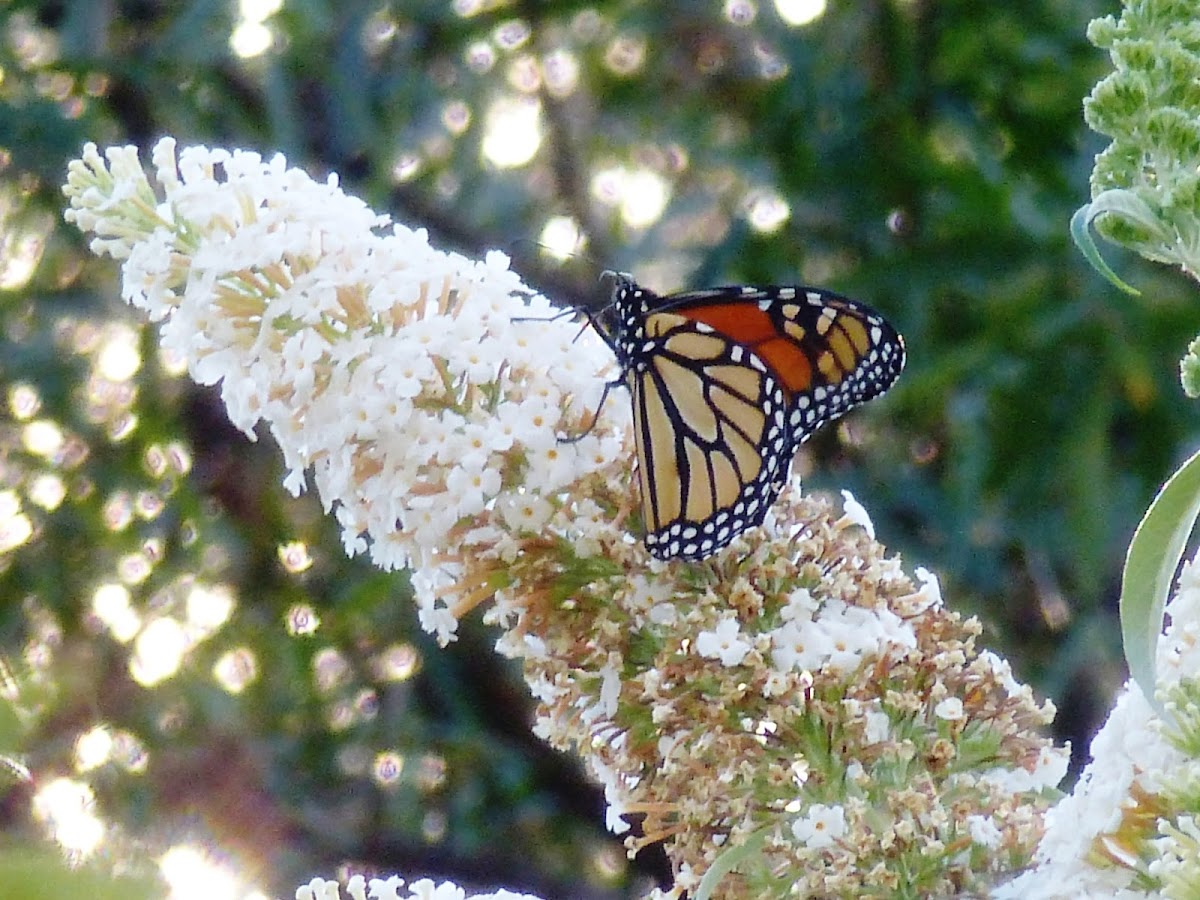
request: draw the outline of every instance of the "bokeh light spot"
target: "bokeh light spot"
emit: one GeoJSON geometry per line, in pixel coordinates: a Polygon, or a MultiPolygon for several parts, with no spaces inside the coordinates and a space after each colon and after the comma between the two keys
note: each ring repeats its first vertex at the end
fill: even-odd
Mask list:
{"type": "Polygon", "coordinates": [[[137,585],[142,583],[149,577],[153,570],[152,560],[143,552],[136,552],[125,555],[117,560],[117,570],[118,576],[122,582],[128,585],[137,585]]]}
{"type": "Polygon", "coordinates": [[[194,585],[188,594],[186,601],[186,613],[188,624],[205,638],[215,632],[228,621],[236,605],[236,601],[231,589],[226,585],[194,585]]]}
{"type": "Polygon", "coordinates": [[[325,647],[314,654],[312,662],[314,681],[318,691],[323,694],[328,694],[345,683],[350,673],[350,667],[347,661],[337,649],[330,647],[325,647]]]}
{"type": "Polygon", "coordinates": [[[150,687],[171,677],[178,671],[189,648],[189,641],[181,624],[173,618],[163,617],[148,624],[137,637],[129,667],[132,677],[144,687],[150,687]]]}
{"type": "Polygon", "coordinates": [[[95,358],[95,372],[109,381],[118,382],[129,381],[141,368],[142,360],[138,345],[138,332],[127,326],[115,325],[106,332],[104,341],[95,358]]]}
{"type": "Polygon", "coordinates": [[[27,488],[28,499],[34,504],[47,511],[54,511],[64,501],[66,494],[66,487],[62,479],[57,475],[49,473],[43,473],[32,478],[27,488]]]}
{"type": "Polygon", "coordinates": [[[790,216],[790,207],[781,195],[769,190],[758,190],[750,193],[746,199],[746,217],[752,229],[763,234],[772,234],[779,230],[790,216]]]}
{"type": "Polygon", "coordinates": [[[113,746],[111,756],[116,763],[128,772],[136,774],[144,772],[148,766],[149,754],[139,739],[131,733],[126,731],[117,731],[113,737],[113,746]]]}
{"type": "Polygon", "coordinates": [[[156,443],[147,447],[143,457],[143,461],[147,471],[153,478],[162,478],[166,473],[168,466],[168,456],[163,447],[156,443]]]}
{"type": "Polygon", "coordinates": [[[444,757],[437,754],[429,753],[422,755],[418,761],[415,781],[420,790],[426,793],[431,793],[439,789],[445,784],[447,775],[447,763],[444,757]]]}
{"type": "Polygon", "coordinates": [[[484,74],[492,69],[495,64],[497,56],[494,46],[488,41],[475,41],[465,49],[464,58],[468,69],[477,74],[484,74]]]}
{"type": "Polygon", "coordinates": [[[373,720],[377,716],[380,704],[377,692],[370,688],[365,688],[356,695],[354,702],[354,706],[358,721],[364,722],[373,720]]]}
{"type": "Polygon", "coordinates": [[[151,491],[139,491],[135,503],[135,509],[139,517],[145,521],[152,521],[158,517],[166,507],[165,501],[158,493],[151,491]]]}
{"type": "Polygon", "coordinates": [[[93,770],[107,763],[111,758],[114,743],[112,733],[106,726],[99,725],[80,735],[75,741],[75,770],[81,773],[93,770]]]}
{"type": "Polygon", "coordinates": [[[313,608],[306,604],[295,604],[285,613],[285,625],[289,634],[293,636],[307,636],[316,632],[320,626],[320,619],[313,608]]]}
{"type": "Polygon", "coordinates": [[[443,126],[452,134],[456,136],[463,134],[469,127],[471,119],[470,107],[463,100],[454,100],[446,103],[442,108],[441,119],[443,126]]]}
{"type": "Polygon", "coordinates": [[[344,698],[332,704],[327,711],[326,719],[329,729],[334,732],[341,732],[353,726],[357,720],[356,711],[352,703],[344,698]]]}
{"type": "Polygon", "coordinates": [[[117,532],[125,529],[134,519],[134,504],[133,499],[127,491],[116,491],[103,505],[101,515],[104,524],[110,531],[117,532]]]}
{"type": "Polygon", "coordinates": [[[401,754],[390,750],[379,753],[375,758],[373,766],[373,776],[375,781],[382,786],[392,786],[398,782],[402,774],[404,766],[404,758],[401,754]]]}
{"type": "Polygon", "coordinates": [[[616,37],[609,43],[605,53],[605,63],[609,69],[617,75],[626,76],[631,76],[638,72],[644,64],[646,53],[646,40],[640,35],[623,34],[616,37]]]}
{"type": "Polygon", "coordinates": [[[743,26],[751,24],[757,16],[757,5],[751,0],[726,0],[724,7],[724,14],[727,20],[735,25],[743,26]]]}
{"type": "Polygon", "coordinates": [[[780,18],[787,24],[793,26],[801,26],[809,24],[822,16],[826,9],[826,0],[775,0],[775,5],[780,18]]]}
{"type": "Polygon", "coordinates": [[[65,442],[65,436],[61,428],[54,422],[44,419],[30,421],[22,430],[22,441],[27,451],[35,455],[48,459],[52,458],[63,446],[65,442]]]}
{"type": "Polygon", "coordinates": [[[392,169],[392,178],[399,183],[403,183],[415,177],[421,171],[421,160],[419,156],[413,153],[402,153],[397,157],[392,169]]]}
{"type": "Polygon", "coordinates": [[[309,552],[307,544],[301,541],[293,541],[277,546],[277,552],[280,562],[289,574],[298,574],[307,571],[313,564],[313,560],[309,552]]]}
{"type": "Polygon", "coordinates": [[[530,25],[521,20],[515,19],[504,22],[497,26],[494,32],[494,39],[497,45],[503,50],[510,51],[517,49],[526,43],[531,35],[530,25]]]}
{"type": "Polygon", "coordinates": [[[247,647],[238,647],[223,654],[213,666],[213,677],[224,690],[231,694],[238,694],[256,680],[258,675],[257,658],[253,650],[247,647]]]}
{"type": "Polygon", "coordinates": [[[569,96],[577,89],[579,78],[579,63],[575,55],[564,49],[558,49],[546,55],[542,63],[542,69],[545,86],[550,95],[559,99],[569,96]]]}
{"type": "Polygon", "coordinates": [[[420,654],[415,646],[405,643],[397,643],[389,646],[379,653],[372,661],[372,668],[375,676],[379,681],[400,682],[411,678],[419,668],[420,654]]]}
{"type": "Polygon", "coordinates": [[[535,156],[542,142],[541,104],[532,98],[500,98],[488,109],[482,145],[482,155],[489,162],[499,168],[515,168],[526,164],[535,156]]]}
{"type": "Polygon", "coordinates": [[[555,216],[547,220],[540,233],[539,242],[544,253],[553,259],[562,261],[578,253],[584,245],[583,234],[574,218],[566,216],[555,216]]]}
{"type": "Polygon", "coordinates": [[[92,612],[107,628],[114,639],[121,643],[126,643],[133,639],[142,626],[142,619],[130,606],[130,591],[123,585],[114,583],[102,584],[94,591],[91,604],[92,612]]]}
{"type": "Polygon", "coordinates": [[[244,59],[252,58],[263,54],[270,48],[273,42],[273,34],[270,28],[261,22],[240,22],[234,28],[230,38],[230,47],[235,55],[244,59]]]}
{"type": "Polygon", "coordinates": [[[279,12],[283,5],[283,0],[239,0],[238,7],[239,19],[230,37],[230,46],[236,56],[243,58],[251,58],[260,55],[272,47],[274,37],[272,30],[265,24],[267,19],[279,12]]]}
{"type": "Polygon", "coordinates": [[[215,858],[201,848],[191,845],[181,844],[170,848],[159,859],[159,869],[170,890],[167,900],[241,900],[247,892],[239,885],[237,876],[229,865],[215,858]]]}
{"type": "Polygon", "coordinates": [[[32,801],[32,811],[35,818],[42,823],[51,837],[70,853],[82,857],[92,855],[104,837],[105,825],[94,813],[95,798],[91,787],[87,783],[61,777],[49,782],[36,792],[32,801]]]}
{"type": "Polygon", "coordinates": [[[171,468],[179,475],[185,475],[190,472],[192,465],[192,457],[189,449],[185,446],[177,442],[173,442],[167,446],[167,455],[171,468]]]}
{"type": "Polygon", "coordinates": [[[0,491],[0,553],[10,551],[26,543],[33,534],[33,526],[31,520],[22,511],[19,497],[13,490],[0,491]]]}
{"type": "Polygon", "coordinates": [[[41,398],[35,386],[21,382],[12,384],[9,390],[9,408],[14,418],[21,421],[25,421],[37,413],[41,407],[41,398]]]}
{"type": "Polygon", "coordinates": [[[664,210],[669,198],[669,186],[665,179],[656,173],[645,169],[640,169],[628,174],[622,187],[620,211],[623,222],[631,228],[645,228],[658,221],[664,210]]]}
{"type": "Polygon", "coordinates": [[[452,5],[453,10],[459,17],[467,18],[476,15],[484,9],[485,5],[484,0],[453,0],[452,5]]]}
{"type": "Polygon", "coordinates": [[[427,813],[422,820],[422,837],[429,843],[439,843],[445,836],[448,825],[448,820],[446,814],[439,810],[432,810],[427,813]]]}

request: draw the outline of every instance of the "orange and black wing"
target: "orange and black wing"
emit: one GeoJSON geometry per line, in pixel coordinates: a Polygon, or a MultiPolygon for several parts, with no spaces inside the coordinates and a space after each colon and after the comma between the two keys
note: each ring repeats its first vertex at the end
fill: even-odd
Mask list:
{"type": "Polygon", "coordinates": [[[730,542],[737,534],[760,523],[785,481],[796,447],[822,425],[883,392],[894,382],[904,364],[904,342],[890,324],[867,306],[825,291],[790,287],[754,288],[732,287],[659,297],[629,281],[618,283],[615,332],[609,336],[631,391],[647,547],[659,558],[703,559],[730,542]]]}

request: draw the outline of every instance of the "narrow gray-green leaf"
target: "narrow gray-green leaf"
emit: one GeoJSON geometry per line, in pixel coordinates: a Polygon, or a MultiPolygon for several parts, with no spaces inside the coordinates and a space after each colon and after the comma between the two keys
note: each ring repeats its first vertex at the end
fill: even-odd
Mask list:
{"type": "Polygon", "coordinates": [[[766,839],[769,828],[765,828],[752,834],[741,844],[729,848],[719,855],[707,871],[696,889],[695,900],[709,900],[720,881],[725,875],[734,869],[742,862],[759,854],[766,839]]]}
{"type": "Polygon", "coordinates": [[[1148,206],[1132,192],[1124,190],[1109,190],[1100,194],[1090,203],[1077,210],[1070,221],[1070,232],[1076,244],[1084,256],[1095,269],[1119,289],[1134,296],[1140,296],[1140,291],[1124,282],[1108,265],[1101,255],[1093,239],[1090,228],[1092,221],[1101,214],[1110,213],[1124,218],[1156,235],[1162,234],[1162,227],[1148,206]]]}
{"type": "Polygon", "coordinates": [[[1131,675],[1149,701],[1158,708],[1154,699],[1156,647],[1163,624],[1164,609],[1181,557],[1200,511],[1200,451],[1185,462],[1163,486],[1145,514],[1130,543],[1123,575],[1120,605],[1120,615],[1125,654],[1131,675]]]}

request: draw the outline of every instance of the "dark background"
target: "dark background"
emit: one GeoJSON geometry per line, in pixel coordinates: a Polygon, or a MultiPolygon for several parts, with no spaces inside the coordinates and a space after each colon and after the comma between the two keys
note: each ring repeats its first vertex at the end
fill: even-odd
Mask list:
{"type": "Polygon", "coordinates": [[[1068,241],[1067,219],[1087,198],[1091,158],[1104,144],[1082,124],[1081,101],[1109,65],[1083,38],[1089,18],[1118,10],[1099,2],[904,0],[836,4],[807,26],[786,25],[773,2],[289,2],[265,22],[272,44],[263,54],[238,56],[229,36],[246,22],[233,2],[6,2],[0,9],[0,491],[14,491],[34,528],[30,539],[0,555],[0,657],[10,671],[0,750],[26,762],[36,783],[13,782],[0,806],[11,841],[34,835],[26,809],[40,779],[73,772],[77,736],[100,726],[125,740],[106,763],[83,774],[114,834],[104,852],[152,858],[174,843],[201,844],[267,894],[288,896],[313,874],[390,870],[573,897],[635,896],[665,870],[654,852],[631,863],[603,829],[602,800],[574,762],[550,752],[528,733],[530,705],[521,681],[490,650],[492,637],[473,620],[453,647],[440,652],[417,630],[404,579],[347,560],[315,497],[288,498],[270,439],[252,444],[230,427],[215,397],[163,367],[151,332],[120,304],[117,267],[89,256],[78,233],[60,220],[65,166],[86,140],[150,147],[158,137],[282,153],[318,177],[335,170],[347,189],[406,224],[428,228],[435,245],[476,255],[503,248],[527,281],[561,304],[595,304],[599,270],[618,267],[659,291],[734,282],[819,284],[868,301],[895,322],[908,341],[909,369],[887,397],[810,442],[798,464],[812,490],[848,488],[869,508],[882,542],[939,574],[947,603],[984,621],[984,644],[1010,659],[1018,676],[1060,706],[1055,737],[1073,740],[1078,761],[1124,675],[1115,612],[1125,545],[1154,491],[1195,443],[1194,417],[1177,387],[1177,361],[1195,331],[1183,278],[1107,247],[1113,265],[1144,294],[1131,300],[1093,274],[1068,241]],[[227,587],[236,602],[229,620],[190,649],[177,675],[146,688],[130,677],[133,642],[120,642],[94,614],[96,586],[123,579],[140,619],[185,615],[189,579],[227,587]],[[527,164],[500,169],[481,152],[494,105],[515,97],[539,106],[541,139],[527,164]],[[660,215],[638,224],[603,192],[638,172],[670,192],[660,215]],[[139,341],[145,363],[129,382],[96,382],[96,358],[115,327],[139,341]],[[31,451],[15,388],[36,390],[39,418],[55,422],[68,439],[51,457],[31,451]],[[559,264],[537,248],[547,221],[569,216],[586,237],[580,253],[559,264]],[[212,673],[219,660],[253,658],[256,678],[234,695],[212,673]],[[32,500],[42,476],[57,476],[66,496],[50,510],[32,500]],[[281,562],[279,546],[301,540],[314,563],[302,572],[281,562]],[[177,478],[155,462],[165,447],[185,452],[192,464],[177,478]],[[398,779],[385,775],[387,752],[403,757],[398,779]],[[784,203],[790,214],[771,231],[762,222],[784,203]],[[113,522],[124,497],[129,522],[113,522]]]}

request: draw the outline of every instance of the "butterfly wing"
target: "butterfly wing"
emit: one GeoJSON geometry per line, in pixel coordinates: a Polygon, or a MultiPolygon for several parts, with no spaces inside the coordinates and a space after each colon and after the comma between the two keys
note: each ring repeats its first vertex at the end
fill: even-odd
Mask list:
{"type": "Polygon", "coordinates": [[[760,522],[777,488],[786,443],[786,394],[760,361],[736,343],[677,313],[654,313],[645,321],[646,335],[656,349],[647,355],[646,364],[629,370],[647,546],[657,557],[705,558],[730,541],[737,533],[760,522]]]}
{"type": "Polygon", "coordinates": [[[711,555],[743,531],[758,524],[784,484],[795,448],[823,425],[889,388],[904,365],[903,340],[884,319],[868,307],[826,291],[786,287],[760,289],[733,287],[659,297],[630,283],[622,312],[623,330],[616,343],[632,394],[647,547],[659,558],[701,559],[711,555]]]}
{"type": "Polygon", "coordinates": [[[789,404],[789,432],[795,445],[807,440],[820,426],[838,418],[850,409],[884,393],[897,379],[906,361],[903,339],[881,315],[864,304],[824,290],[795,287],[747,288],[731,287],[661,298],[663,305],[750,351],[782,386],[789,404]]]}

